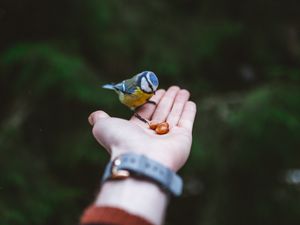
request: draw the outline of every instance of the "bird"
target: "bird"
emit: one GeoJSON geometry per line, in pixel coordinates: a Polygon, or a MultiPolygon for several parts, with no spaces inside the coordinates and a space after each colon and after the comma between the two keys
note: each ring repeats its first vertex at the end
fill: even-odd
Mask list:
{"type": "Polygon", "coordinates": [[[118,94],[120,102],[128,107],[135,112],[135,116],[143,122],[147,123],[147,120],[142,117],[135,111],[146,103],[157,104],[149,99],[155,94],[159,84],[158,78],[154,72],[150,71],[144,71],[137,74],[129,79],[124,80],[118,83],[105,84],[105,85],[101,86],[106,89],[113,90],[118,94]]]}

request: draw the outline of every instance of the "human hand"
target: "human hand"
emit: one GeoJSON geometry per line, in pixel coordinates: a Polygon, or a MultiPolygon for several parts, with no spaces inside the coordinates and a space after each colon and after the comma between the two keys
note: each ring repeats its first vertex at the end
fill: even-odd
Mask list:
{"type": "Polygon", "coordinates": [[[89,121],[93,128],[93,134],[96,139],[111,155],[111,160],[122,154],[132,152],[144,155],[152,159],[157,161],[176,172],[184,165],[189,155],[192,142],[192,129],[196,112],[196,106],[194,102],[188,101],[190,96],[189,92],[176,86],[172,86],[166,91],[159,89],[156,93],[150,100],[155,101],[158,105],[146,104],[138,110],[138,114],[145,119],[157,122],[167,121],[170,125],[170,129],[169,133],[163,135],[159,135],[149,128],[148,124],[144,123],[134,116],[129,120],[111,117],[103,111],[97,111],[92,113],[89,117],[89,121]]]}

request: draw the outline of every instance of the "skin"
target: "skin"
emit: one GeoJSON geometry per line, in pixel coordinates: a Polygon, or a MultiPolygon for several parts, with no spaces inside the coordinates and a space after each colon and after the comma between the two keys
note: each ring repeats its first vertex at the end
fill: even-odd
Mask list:
{"type": "MultiPolygon", "coordinates": [[[[124,153],[133,152],[144,155],[159,162],[165,166],[176,172],[185,164],[189,156],[192,142],[192,130],[196,112],[196,106],[194,102],[189,101],[190,94],[187,90],[181,89],[176,86],[172,86],[167,91],[160,89],[156,93],[150,100],[155,101],[158,105],[146,104],[138,110],[138,114],[148,120],[159,122],[167,121],[170,125],[170,129],[169,133],[162,135],[158,135],[146,124],[138,119],[134,116],[128,120],[111,117],[103,111],[97,111],[91,114],[88,119],[93,128],[92,132],[97,141],[106,149],[111,156],[111,160],[124,153]]],[[[124,180],[108,181],[103,185],[95,203],[96,205],[118,207],[136,215],[141,216],[154,224],[162,224],[168,201],[168,195],[155,184],[145,180],[139,180],[131,177],[124,180]]]]}

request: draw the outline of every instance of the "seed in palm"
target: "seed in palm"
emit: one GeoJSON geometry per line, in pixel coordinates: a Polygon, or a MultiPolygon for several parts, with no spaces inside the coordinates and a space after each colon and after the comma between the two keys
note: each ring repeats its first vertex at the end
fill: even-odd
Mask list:
{"type": "Polygon", "coordinates": [[[149,124],[149,128],[153,130],[155,130],[156,134],[163,135],[161,134],[165,134],[169,132],[169,124],[166,122],[159,123],[151,122],[149,124]]]}

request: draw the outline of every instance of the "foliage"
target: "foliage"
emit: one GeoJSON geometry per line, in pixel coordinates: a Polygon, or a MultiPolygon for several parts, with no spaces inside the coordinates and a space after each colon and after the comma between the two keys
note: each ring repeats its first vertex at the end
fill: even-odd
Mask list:
{"type": "Polygon", "coordinates": [[[100,108],[112,115],[128,118],[131,112],[118,103],[116,96],[99,88],[102,83],[120,80],[143,70],[149,69],[157,73],[163,88],[176,84],[191,90],[192,98],[198,105],[198,114],[195,125],[192,154],[189,162],[181,172],[185,182],[185,193],[183,197],[172,201],[166,224],[298,224],[299,182],[288,182],[288,171],[299,169],[300,98],[299,94],[300,67],[299,16],[295,2],[251,1],[157,1],[135,1],[129,2],[112,0],[66,1],[9,0],[0,2],[0,92],[1,96],[0,129],[0,223],[21,225],[32,224],[76,224],[82,211],[92,200],[97,189],[101,173],[108,157],[93,139],[86,119],[89,113],[100,108]]]}

